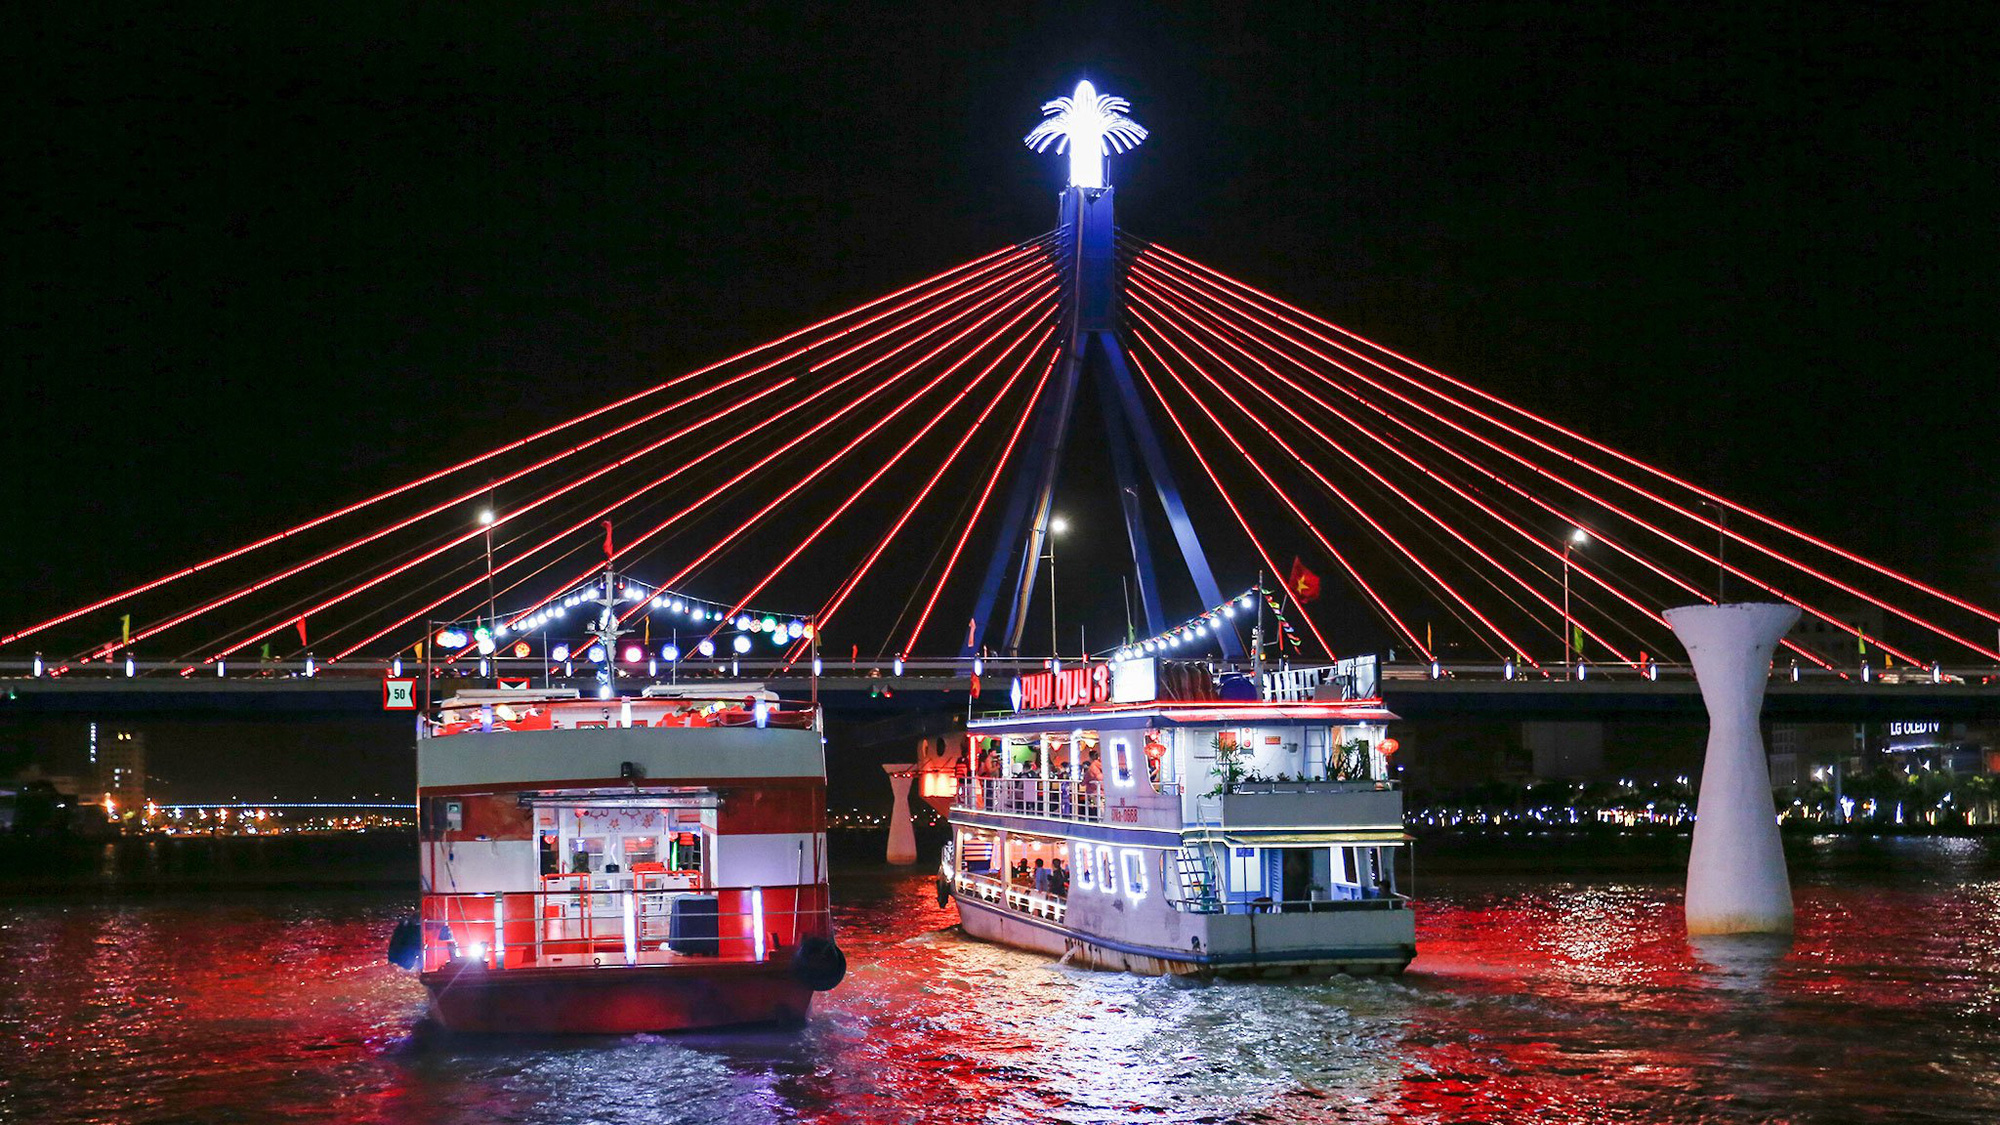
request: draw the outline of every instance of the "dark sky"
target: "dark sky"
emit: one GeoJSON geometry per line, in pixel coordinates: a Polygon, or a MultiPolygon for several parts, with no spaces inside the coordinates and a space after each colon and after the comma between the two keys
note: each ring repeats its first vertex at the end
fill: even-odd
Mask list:
{"type": "MultiPolygon", "coordinates": [[[[1086,76],[1130,101],[1153,138],[1115,166],[1120,222],[1491,390],[1981,602],[2000,602],[2000,451],[1996,446],[1996,19],[1991,5],[1398,3],[1164,10],[1099,5],[595,7],[555,16],[475,4],[426,13],[356,2],[308,16],[221,9],[133,15],[122,6],[54,5],[14,25],[3,328],[10,466],[0,527],[0,626],[59,610],[778,333],[1050,226],[1063,164],[1020,146],[1041,102],[1086,76]]],[[[1078,545],[1078,602],[1116,606],[1117,535],[1078,545]]]]}

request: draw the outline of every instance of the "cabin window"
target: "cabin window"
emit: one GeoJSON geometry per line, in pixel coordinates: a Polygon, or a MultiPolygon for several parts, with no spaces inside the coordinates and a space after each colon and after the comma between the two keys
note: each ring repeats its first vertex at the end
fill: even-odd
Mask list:
{"type": "Polygon", "coordinates": [[[1112,752],[1115,777],[1120,787],[1129,788],[1132,782],[1132,765],[1129,741],[1122,739],[1114,739],[1110,744],[1112,752]]]}
{"type": "Polygon", "coordinates": [[[1089,889],[1096,887],[1095,866],[1089,844],[1076,843],[1072,845],[1071,867],[1075,875],[1077,885],[1082,888],[1089,889]]]}
{"type": "Polygon", "coordinates": [[[1100,846],[1098,850],[1099,870],[1099,886],[1108,893],[1115,893],[1119,885],[1113,850],[1107,846],[1100,846]]]}
{"type": "Polygon", "coordinates": [[[1147,890],[1147,884],[1143,851],[1127,849],[1122,852],[1125,880],[1125,892],[1128,898],[1135,900],[1143,898],[1147,890]]]}

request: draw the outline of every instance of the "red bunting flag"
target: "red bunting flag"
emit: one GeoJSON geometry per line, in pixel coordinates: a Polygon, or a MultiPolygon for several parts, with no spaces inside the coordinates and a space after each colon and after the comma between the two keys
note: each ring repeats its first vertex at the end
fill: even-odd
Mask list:
{"type": "Polygon", "coordinates": [[[1295,556],[1287,580],[1289,590],[1296,602],[1302,606],[1317,599],[1320,594],[1320,577],[1306,568],[1300,559],[1295,556]]]}
{"type": "Polygon", "coordinates": [[[308,644],[307,635],[307,628],[305,619],[303,616],[298,619],[296,623],[301,645],[303,647],[308,644]]]}

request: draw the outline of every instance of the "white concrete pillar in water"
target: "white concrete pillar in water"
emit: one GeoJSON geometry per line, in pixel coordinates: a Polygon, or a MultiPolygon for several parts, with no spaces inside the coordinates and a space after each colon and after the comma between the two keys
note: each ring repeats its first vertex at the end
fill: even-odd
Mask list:
{"type": "Polygon", "coordinates": [[[1788,604],[1728,603],[1665,610],[1665,618],[1690,655],[1711,724],[1698,802],[1685,899],[1686,926],[1690,934],[1789,933],[1793,930],[1793,908],[1759,722],[1774,647],[1799,616],[1799,609],[1788,604]]]}
{"type": "Polygon", "coordinates": [[[893,804],[890,820],[886,858],[887,863],[901,865],[915,864],[917,857],[913,824],[908,799],[915,768],[914,764],[886,764],[882,767],[889,776],[893,794],[893,804]]]}

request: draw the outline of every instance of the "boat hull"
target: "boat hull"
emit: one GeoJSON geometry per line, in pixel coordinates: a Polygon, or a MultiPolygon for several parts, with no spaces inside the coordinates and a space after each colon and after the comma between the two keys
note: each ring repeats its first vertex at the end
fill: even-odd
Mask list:
{"type": "Polygon", "coordinates": [[[454,967],[423,974],[433,1018],[449,1030],[476,1033],[555,1034],[626,1034],[671,1032],[765,1024],[796,1025],[806,1020],[814,991],[791,974],[788,963],[774,961],[741,965],[518,969],[494,972],[478,967],[454,967]]]}
{"type": "Polygon", "coordinates": [[[1401,974],[1415,956],[1414,942],[1304,951],[1267,951],[1263,953],[1221,950],[1198,956],[1106,939],[954,892],[963,931],[974,938],[1063,958],[1067,963],[1089,968],[1149,975],[1185,975],[1263,977],[1346,974],[1352,975],[1401,974]]]}

